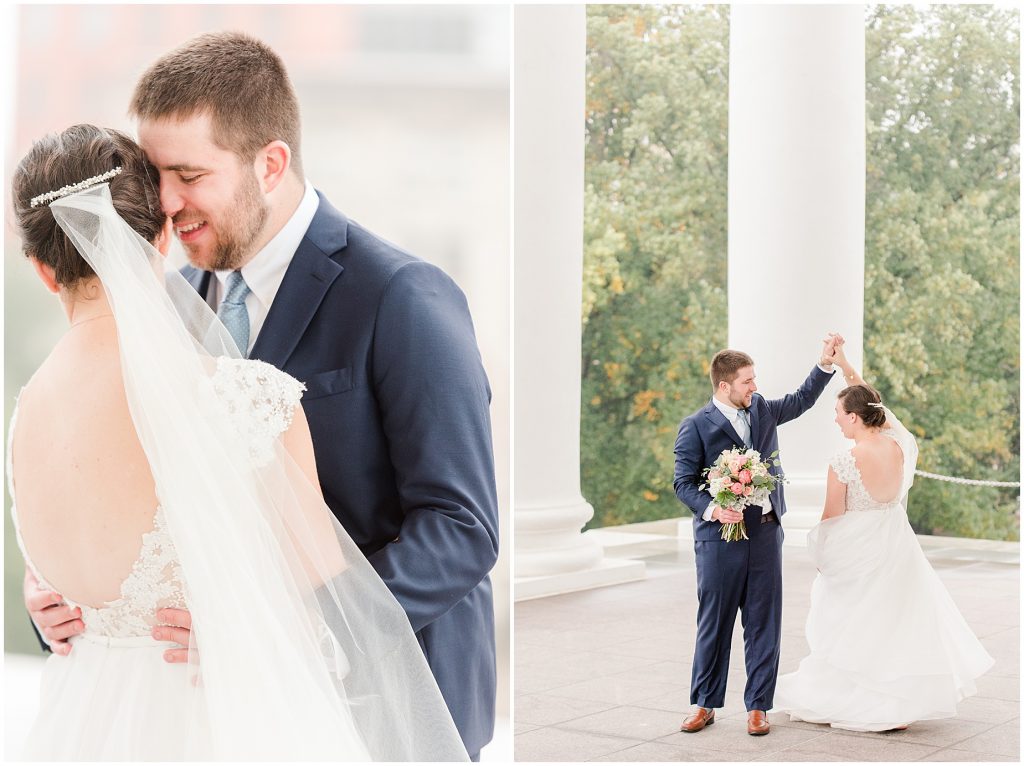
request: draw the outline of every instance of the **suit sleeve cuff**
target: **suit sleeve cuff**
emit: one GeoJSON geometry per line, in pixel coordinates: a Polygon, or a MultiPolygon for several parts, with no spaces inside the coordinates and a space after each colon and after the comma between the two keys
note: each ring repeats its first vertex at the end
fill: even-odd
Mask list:
{"type": "Polygon", "coordinates": [[[835,372],[835,368],[834,363],[826,366],[819,364],[816,366],[823,372],[830,375],[835,372]]]}

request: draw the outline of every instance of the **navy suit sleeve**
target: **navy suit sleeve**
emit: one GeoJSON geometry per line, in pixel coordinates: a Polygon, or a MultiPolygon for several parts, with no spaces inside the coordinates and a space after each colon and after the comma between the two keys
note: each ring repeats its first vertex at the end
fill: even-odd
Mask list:
{"type": "Polygon", "coordinates": [[[692,511],[694,515],[700,517],[712,499],[710,493],[697,489],[703,480],[701,474],[705,466],[703,445],[694,423],[694,418],[688,417],[682,421],[675,445],[675,464],[674,487],[677,498],[692,511]]]}
{"type": "Polygon", "coordinates": [[[378,310],[372,350],[372,373],[374,386],[404,516],[398,537],[368,558],[404,609],[415,632],[439,618],[477,586],[495,564],[498,548],[498,516],[489,408],[490,391],[479,353],[465,296],[448,276],[430,264],[412,261],[398,270],[390,279],[378,310]]]}
{"type": "Polygon", "coordinates": [[[804,382],[795,392],[778,399],[765,401],[777,424],[781,424],[797,418],[813,406],[834,374],[823,372],[816,364],[804,382]]]}

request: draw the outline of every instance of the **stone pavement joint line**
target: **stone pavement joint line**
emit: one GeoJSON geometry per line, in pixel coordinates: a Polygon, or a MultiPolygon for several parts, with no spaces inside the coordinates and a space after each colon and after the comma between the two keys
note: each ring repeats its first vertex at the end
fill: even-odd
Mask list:
{"type": "MultiPolygon", "coordinates": [[[[997,663],[978,683],[979,694],[960,703],[957,718],[913,723],[906,732],[852,733],[769,714],[772,730],[766,737],[748,737],[742,695],[744,681],[741,625],[735,629],[726,706],[716,712],[716,724],[696,734],[680,734],[678,727],[689,708],[689,684],[695,630],[696,590],[692,548],[667,552],[664,545],[646,552],[647,580],[517,603],[515,609],[515,757],[517,761],[997,761],[1020,762],[1019,688],[1020,628],[1019,564],[997,557],[950,555],[946,548],[925,551],[973,630],[997,663]]],[[[792,672],[808,651],[803,629],[815,570],[803,548],[784,550],[785,599],[780,673],[792,672]]]]}

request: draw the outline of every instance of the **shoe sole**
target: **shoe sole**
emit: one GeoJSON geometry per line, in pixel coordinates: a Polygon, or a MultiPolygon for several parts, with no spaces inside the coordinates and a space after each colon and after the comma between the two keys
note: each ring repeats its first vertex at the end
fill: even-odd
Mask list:
{"type": "Polygon", "coordinates": [[[766,731],[756,732],[748,731],[748,735],[753,736],[764,736],[769,734],[770,730],[766,731]]]}

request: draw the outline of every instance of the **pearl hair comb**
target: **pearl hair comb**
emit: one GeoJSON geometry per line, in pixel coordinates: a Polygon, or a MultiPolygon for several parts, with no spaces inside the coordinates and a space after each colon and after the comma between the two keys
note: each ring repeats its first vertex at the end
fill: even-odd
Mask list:
{"type": "Polygon", "coordinates": [[[77,183],[65,186],[57,190],[48,192],[37,196],[31,199],[30,203],[30,207],[34,208],[41,204],[48,204],[57,199],[86,189],[109,180],[122,172],[122,167],[118,166],[107,172],[89,178],[77,183]]]}

